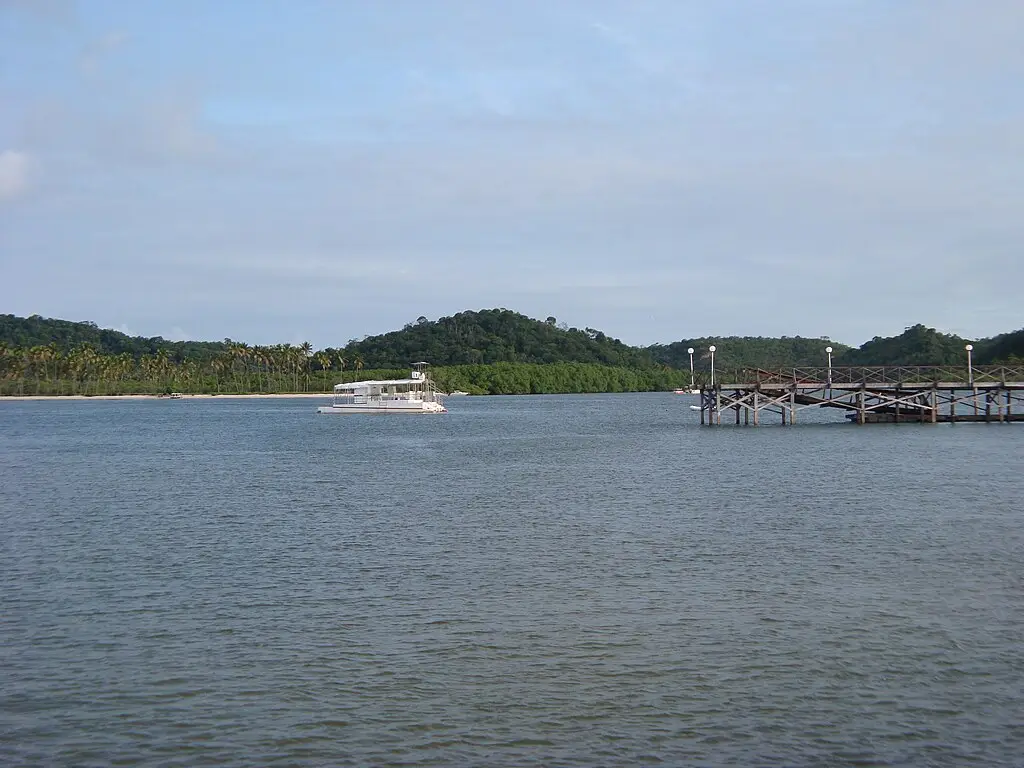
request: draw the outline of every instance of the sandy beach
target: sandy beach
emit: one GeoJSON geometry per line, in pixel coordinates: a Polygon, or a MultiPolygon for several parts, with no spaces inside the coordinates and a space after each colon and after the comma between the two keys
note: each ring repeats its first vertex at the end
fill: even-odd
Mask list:
{"type": "MultiPolygon", "coordinates": [[[[150,400],[172,400],[166,395],[139,394],[141,395],[72,395],[62,396],[48,395],[0,396],[0,401],[40,401],[107,400],[143,401],[150,400]]],[[[292,394],[270,393],[257,393],[255,394],[182,394],[181,398],[172,398],[181,400],[194,399],[215,399],[219,400],[230,399],[286,399],[307,398],[331,400],[331,393],[302,393],[292,394]]]]}

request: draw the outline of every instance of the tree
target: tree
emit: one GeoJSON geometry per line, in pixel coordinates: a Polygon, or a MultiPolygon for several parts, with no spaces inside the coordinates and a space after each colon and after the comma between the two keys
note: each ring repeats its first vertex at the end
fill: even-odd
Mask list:
{"type": "MultiPolygon", "coordinates": [[[[332,362],[330,355],[324,351],[320,351],[316,353],[316,361],[322,371],[326,373],[331,368],[332,362]]],[[[326,392],[329,384],[326,375],[324,377],[324,387],[326,392]]]]}
{"type": "Polygon", "coordinates": [[[313,354],[313,348],[310,342],[306,341],[301,344],[299,348],[304,375],[304,391],[308,391],[309,385],[310,365],[313,354]]]}

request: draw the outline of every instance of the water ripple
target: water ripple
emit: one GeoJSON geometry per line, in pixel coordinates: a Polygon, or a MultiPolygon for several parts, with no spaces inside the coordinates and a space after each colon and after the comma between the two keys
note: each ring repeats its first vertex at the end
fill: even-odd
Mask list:
{"type": "Polygon", "coordinates": [[[308,402],[0,403],[0,763],[7,765],[406,765],[905,765],[1012,766],[1023,755],[1024,533],[1021,429],[1007,426],[860,428],[809,415],[796,428],[700,429],[675,396],[463,398],[444,419],[316,419],[308,402]]]}

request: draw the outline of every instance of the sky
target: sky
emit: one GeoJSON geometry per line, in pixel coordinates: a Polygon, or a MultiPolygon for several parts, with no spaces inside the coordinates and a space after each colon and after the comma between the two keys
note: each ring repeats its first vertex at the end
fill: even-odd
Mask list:
{"type": "Polygon", "coordinates": [[[1024,44],[1024,4],[1016,0],[664,0],[361,0],[0,0],[0,312],[83,320],[145,336],[329,346],[466,310],[500,307],[601,331],[641,346],[708,335],[823,336],[856,345],[919,323],[974,339],[1024,327],[1024,44]]]}

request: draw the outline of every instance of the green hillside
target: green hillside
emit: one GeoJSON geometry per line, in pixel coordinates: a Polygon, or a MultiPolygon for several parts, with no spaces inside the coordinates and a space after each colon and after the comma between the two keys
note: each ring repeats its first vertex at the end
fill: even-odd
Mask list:
{"type": "Polygon", "coordinates": [[[946,334],[919,324],[907,328],[901,335],[890,337],[875,337],[858,348],[843,353],[836,364],[843,365],[956,365],[966,362],[966,344],[974,344],[973,361],[978,365],[1015,361],[1024,358],[1024,330],[999,335],[991,338],[976,340],[965,339],[954,334],[946,334]]]}
{"type": "MultiPolygon", "coordinates": [[[[964,364],[966,339],[917,324],[894,337],[876,337],[855,349],[826,338],[703,337],[643,348],[632,347],[593,328],[567,328],[552,317],[542,322],[502,308],[462,313],[432,321],[423,317],[397,331],[318,351],[309,344],[248,345],[240,342],[173,342],[160,338],[133,337],[88,323],[0,314],[0,394],[105,394],[182,392],[219,394],[257,392],[325,392],[337,381],[370,378],[386,369],[399,376],[416,359],[432,363],[436,380],[443,389],[485,394],[645,391],[670,389],[690,385],[688,348],[693,347],[697,383],[706,379],[709,370],[708,347],[715,344],[718,369],[823,365],[826,346],[832,346],[834,365],[891,365],[964,364]]],[[[1024,329],[973,342],[975,364],[1018,362],[1024,358],[1024,329]]]]}
{"type": "Polygon", "coordinates": [[[367,368],[403,366],[414,360],[424,360],[438,366],[485,364],[511,362],[541,364],[561,362],[574,362],[633,367],[649,367],[654,363],[645,350],[629,346],[593,328],[578,329],[560,326],[553,316],[542,322],[504,308],[463,312],[433,321],[422,317],[400,330],[347,343],[343,351],[348,358],[360,358],[367,368]]]}
{"type": "Polygon", "coordinates": [[[656,362],[673,368],[688,369],[689,363],[688,348],[694,348],[694,364],[697,368],[704,366],[709,357],[708,349],[712,344],[716,346],[715,360],[716,366],[723,369],[742,368],[765,368],[824,365],[826,361],[826,348],[832,346],[834,358],[852,349],[846,345],[824,338],[784,337],[779,338],[763,337],[704,337],[692,339],[686,339],[666,345],[653,345],[646,349],[656,362]]]}
{"type": "Polygon", "coordinates": [[[94,323],[45,318],[35,315],[23,318],[10,314],[1,314],[0,319],[0,343],[12,347],[29,348],[54,344],[58,352],[66,353],[81,345],[88,345],[101,355],[116,355],[127,353],[136,358],[147,354],[154,355],[163,348],[173,358],[180,361],[186,358],[197,360],[207,360],[224,351],[226,344],[219,342],[171,341],[158,337],[129,336],[119,331],[100,328],[94,323]]]}
{"type": "Polygon", "coordinates": [[[977,344],[980,364],[996,362],[1024,362],[1024,328],[1013,332],[1001,334],[991,338],[983,340],[977,344]]]}

